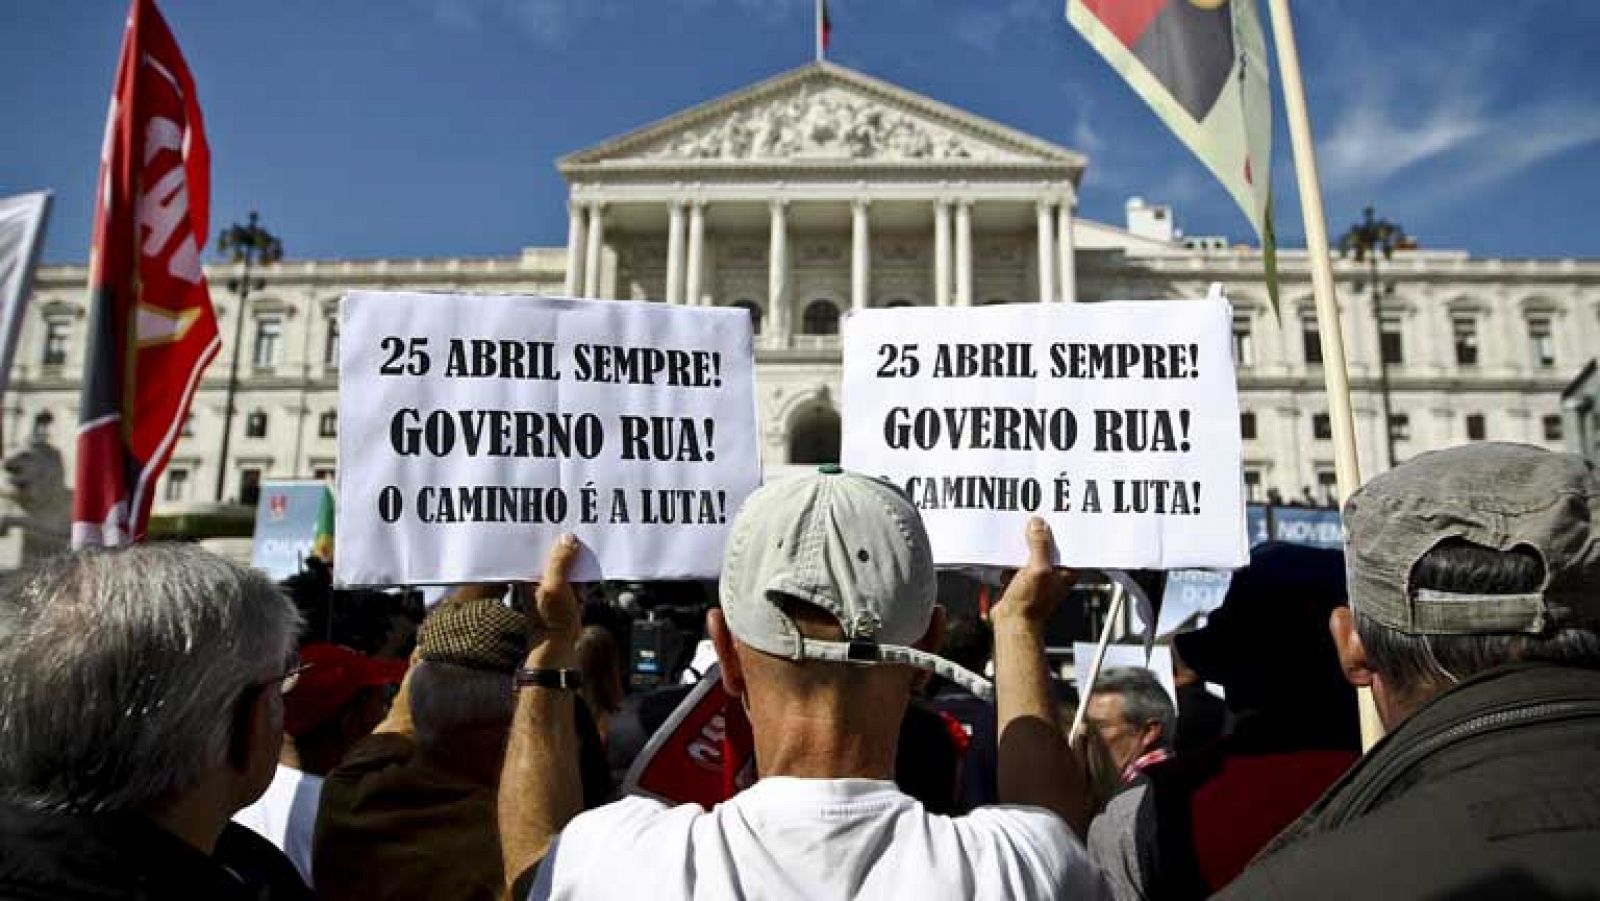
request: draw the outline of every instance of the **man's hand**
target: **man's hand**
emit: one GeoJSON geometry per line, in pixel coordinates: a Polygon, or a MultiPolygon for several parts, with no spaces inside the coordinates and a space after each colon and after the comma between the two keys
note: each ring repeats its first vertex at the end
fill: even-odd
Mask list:
{"type": "Polygon", "coordinates": [[[1077,579],[1076,571],[1056,568],[1053,535],[1047,523],[1038,516],[1029,520],[1027,531],[1028,560],[1025,566],[1014,574],[997,605],[991,610],[991,617],[997,626],[1003,621],[1014,621],[1041,626],[1048,621],[1077,579]]]}
{"type": "Polygon", "coordinates": [[[527,666],[535,668],[570,668],[576,666],[576,645],[582,629],[581,608],[569,579],[580,548],[576,535],[567,534],[556,541],[549,553],[543,574],[533,594],[534,602],[526,613],[534,641],[526,662],[527,666]]]}

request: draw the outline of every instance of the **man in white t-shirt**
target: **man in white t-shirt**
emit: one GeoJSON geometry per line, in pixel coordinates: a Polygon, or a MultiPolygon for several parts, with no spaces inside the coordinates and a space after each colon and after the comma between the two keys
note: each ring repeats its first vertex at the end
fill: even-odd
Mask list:
{"type": "Polygon", "coordinates": [[[933,670],[987,695],[987,682],[929,653],[944,629],[929,542],[916,509],[889,484],[826,466],[818,473],[768,484],[749,497],[731,530],[720,586],[721,606],[706,618],[726,688],[748,711],[761,778],[754,786],[709,811],[634,797],[581,814],[571,709],[579,614],[567,577],[579,546],[570,535],[553,549],[535,599],[542,636],[518,676],[519,698],[499,794],[501,841],[513,898],[918,898],[1101,898],[1105,886],[1078,839],[1088,819],[1083,771],[1058,727],[1044,652],[1043,627],[1073,578],[1051,567],[1055,549],[1047,525],[1036,519],[1028,530],[1029,558],[993,612],[1000,749],[999,804],[958,819],[931,815],[892,782],[899,728],[919,670],[933,670]]]}

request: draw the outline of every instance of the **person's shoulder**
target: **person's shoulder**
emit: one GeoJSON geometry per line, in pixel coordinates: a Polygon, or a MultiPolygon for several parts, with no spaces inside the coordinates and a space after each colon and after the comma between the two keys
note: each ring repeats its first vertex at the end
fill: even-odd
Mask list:
{"type": "Polygon", "coordinates": [[[673,805],[651,798],[639,796],[627,796],[616,801],[585,811],[573,819],[562,832],[562,847],[576,850],[591,843],[618,847],[647,838],[654,830],[676,823],[685,828],[706,811],[694,804],[673,805]]]}
{"type": "Polygon", "coordinates": [[[1012,887],[1020,897],[1045,896],[1095,899],[1105,896],[1105,884],[1098,868],[1090,859],[1080,839],[1058,815],[1043,808],[1023,805],[992,805],[978,808],[966,815],[950,820],[961,838],[975,872],[1003,872],[1020,881],[1012,887]]]}

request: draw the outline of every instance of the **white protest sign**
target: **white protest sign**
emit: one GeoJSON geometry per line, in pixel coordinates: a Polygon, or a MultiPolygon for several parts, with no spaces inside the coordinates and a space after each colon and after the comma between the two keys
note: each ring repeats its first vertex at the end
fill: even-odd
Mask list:
{"type": "Polygon", "coordinates": [[[1231,354],[1231,306],[1217,298],[1205,300],[866,310],[850,316],[845,325],[842,463],[850,469],[885,477],[903,488],[923,514],[939,565],[1017,565],[1026,518],[1039,514],[1052,524],[1063,565],[1131,569],[1243,566],[1247,559],[1237,390],[1231,354]]]}
{"type": "MultiPolygon", "coordinates": [[[[1170,646],[1159,646],[1152,649],[1150,659],[1146,663],[1143,645],[1110,644],[1106,648],[1106,653],[1100,672],[1102,676],[1109,670],[1116,668],[1141,668],[1151,670],[1176,706],[1176,694],[1170,646]]],[[[1097,647],[1094,643],[1074,643],[1075,680],[1081,696],[1090,693],[1091,687],[1086,685],[1097,647]]]]}
{"type": "Polygon", "coordinates": [[[684,579],[716,576],[730,519],[760,480],[750,319],[744,310],[534,297],[358,292],[345,296],[341,309],[340,453],[336,579],[345,584],[443,583],[537,579],[549,547],[563,533],[574,532],[584,544],[575,579],[684,579]]]}

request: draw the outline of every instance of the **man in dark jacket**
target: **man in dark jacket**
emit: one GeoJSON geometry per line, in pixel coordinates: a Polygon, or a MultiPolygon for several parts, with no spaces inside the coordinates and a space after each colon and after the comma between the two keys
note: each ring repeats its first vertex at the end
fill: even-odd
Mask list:
{"type": "Polygon", "coordinates": [[[0,899],[209,899],[239,901],[310,898],[310,893],[281,851],[229,818],[258,797],[272,779],[282,736],[283,694],[299,675],[294,653],[300,620],[294,607],[266,578],[192,546],[145,545],[114,552],[86,552],[54,558],[21,575],[0,597],[0,899]]]}
{"type": "Polygon", "coordinates": [[[1346,676],[1356,685],[1369,686],[1389,735],[1300,820],[1282,833],[1221,897],[1230,898],[1491,898],[1558,899],[1596,897],[1600,887],[1600,690],[1600,486],[1592,468],[1578,457],[1517,445],[1483,443],[1422,456],[1372,481],[1350,499],[1345,508],[1351,607],[1334,611],[1330,624],[1346,676]]]}

